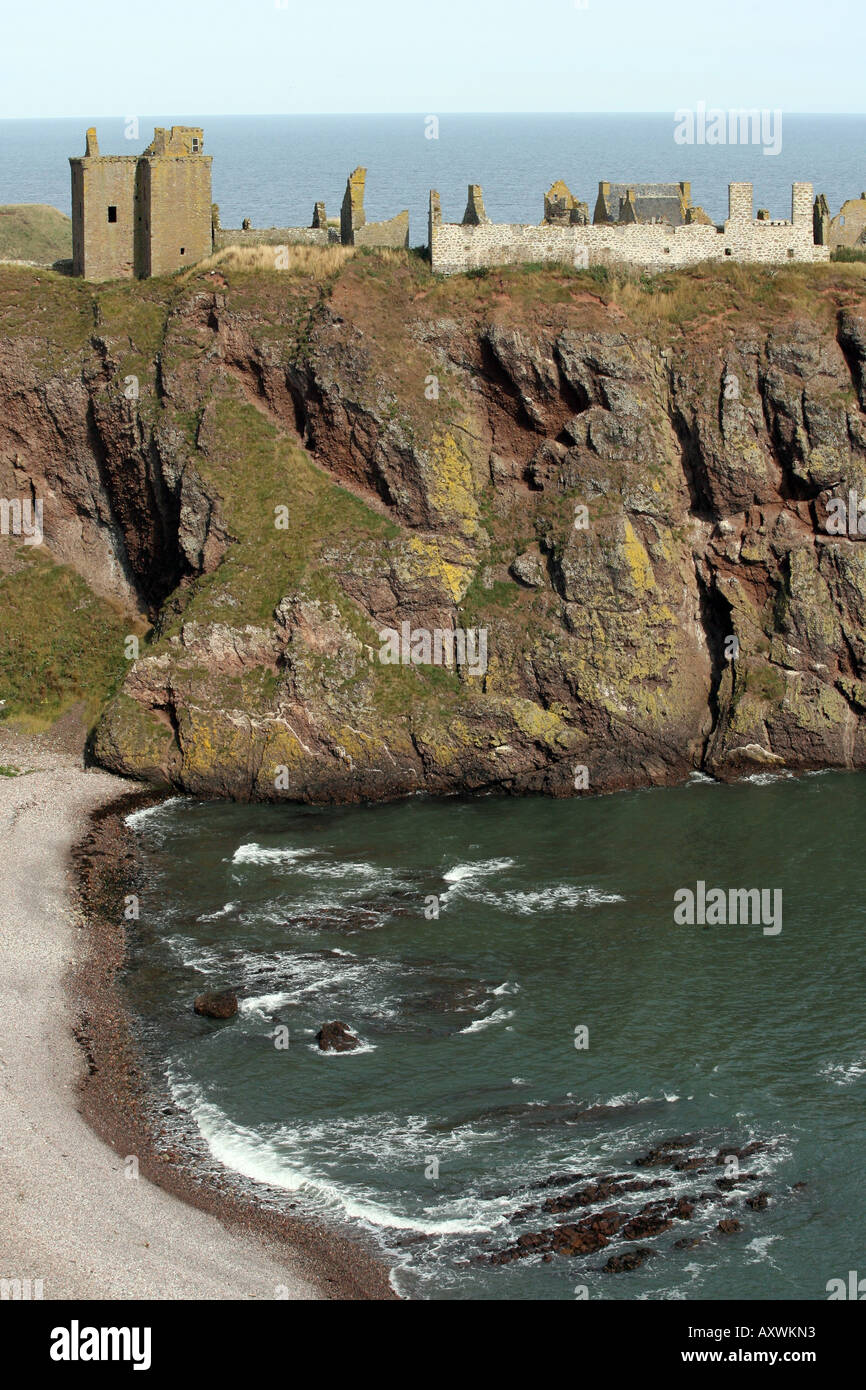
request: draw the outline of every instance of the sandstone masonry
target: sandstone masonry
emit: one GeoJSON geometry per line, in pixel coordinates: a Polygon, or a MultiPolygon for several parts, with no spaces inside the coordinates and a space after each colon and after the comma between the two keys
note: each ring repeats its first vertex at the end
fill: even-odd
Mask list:
{"type": "Polygon", "coordinates": [[[211,201],[211,157],[203,155],[203,130],[196,127],[172,127],[170,131],[157,127],[152,144],[139,156],[101,156],[95,128],[87,130],[85,156],[71,158],[73,225],[73,273],[95,281],[166,274],[199,262],[214,251],[233,246],[345,245],[349,246],[409,249],[409,214],[406,209],[390,220],[368,223],[364,207],[366,169],[357,167],[349,177],[338,226],[327,219],[324,202],[315,203],[311,226],[254,229],[246,218],[241,228],[223,228],[218,206],[211,201]]]}
{"type": "Polygon", "coordinates": [[[211,158],[203,154],[203,133],[200,127],[172,127],[170,131],[157,127],[152,144],[139,156],[101,156],[95,127],[87,131],[85,156],[71,158],[73,245],[73,273],[97,281],[168,273],[200,261],[211,252],[211,158]]]}

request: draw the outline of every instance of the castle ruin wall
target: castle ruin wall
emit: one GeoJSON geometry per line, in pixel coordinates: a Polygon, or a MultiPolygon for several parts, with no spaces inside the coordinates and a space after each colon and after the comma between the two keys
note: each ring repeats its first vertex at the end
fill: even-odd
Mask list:
{"type": "Polygon", "coordinates": [[[731,216],[722,228],[696,223],[675,227],[664,224],[591,225],[562,225],[442,223],[435,215],[430,218],[430,245],[432,269],[438,273],[449,274],[506,264],[558,262],[584,268],[596,265],[620,264],[657,270],[731,259],[740,262],[773,264],[828,261],[830,248],[814,244],[810,185],[802,184],[797,207],[798,221],[751,221],[751,185],[732,185],[731,216]],[[810,203],[808,220],[803,213],[807,196],[810,203]]]}
{"type": "Polygon", "coordinates": [[[323,247],[340,243],[340,234],[336,228],[298,227],[258,229],[233,229],[220,227],[213,230],[213,250],[217,251],[232,247],[259,246],[305,245],[323,247]]]}
{"type": "Polygon", "coordinates": [[[361,227],[355,229],[351,244],[357,247],[367,247],[385,249],[409,249],[409,214],[407,210],[386,221],[373,223],[367,222],[361,227]]]}

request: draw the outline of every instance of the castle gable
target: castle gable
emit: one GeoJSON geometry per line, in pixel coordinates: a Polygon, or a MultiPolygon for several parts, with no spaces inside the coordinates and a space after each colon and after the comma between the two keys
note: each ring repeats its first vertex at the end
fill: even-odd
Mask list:
{"type": "Polygon", "coordinates": [[[204,148],[203,129],[197,127],[173,126],[169,132],[164,128],[155,128],[153,141],[143,153],[143,157],[189,157],[202,154],[204,148]]]}

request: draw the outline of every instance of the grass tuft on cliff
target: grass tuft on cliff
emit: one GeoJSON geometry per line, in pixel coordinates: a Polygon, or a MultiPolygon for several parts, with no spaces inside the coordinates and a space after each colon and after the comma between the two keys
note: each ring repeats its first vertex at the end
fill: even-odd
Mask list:
{"type": "Polygon", "coordinates": [[[127,671],[123,639],[129,631],[129,621],[93,593],[82,578],[66,566],[54,564],[44,553],[19,547],[15,569],[0,576],[0,718],[34,733],[47,729],[70,708],[83,703],[87,718],[92,722],[127,671]]]}
{"type": "Polygon", "coordinates": [[[340,270],[348,259],[355,254],[354,248],[337,245],[325,247],[300,245],[287,245],[229,246],[198,263],[185,274],[184,279],[213,270],[270,271],[285,274],[305,275],[317,280],[326,279],[340,270]]]}

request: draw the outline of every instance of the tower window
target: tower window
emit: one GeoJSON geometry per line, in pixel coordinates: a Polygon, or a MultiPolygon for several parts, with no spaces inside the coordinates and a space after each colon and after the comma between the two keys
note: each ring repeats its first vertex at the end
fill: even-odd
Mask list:
{"type": "Polygon", "coordinates": [[[107,219],[109,223],[117,223],[117,209],[116,205],[109,205],[107,211],[107,219]]]}
{"type": "Polygon", "coordinates": [[[181,248],[180,249],[180,254],[182,257],[185,253],[185,248],[183,247],[181,248]]]}

